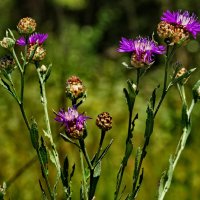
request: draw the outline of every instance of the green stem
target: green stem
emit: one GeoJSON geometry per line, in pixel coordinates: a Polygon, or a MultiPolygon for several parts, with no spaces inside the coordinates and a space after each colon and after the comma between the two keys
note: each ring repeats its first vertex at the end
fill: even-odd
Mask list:
{"type": "Polygon", "coordinates": [[[40,162],[43,175],[43,176],[45,180],[46,185],[50,196],[51,200],[55,200],[55,196],[51,189],[50,183],[49,182],[48,177],[46,173],[45,167],[43,161],[43,160],[39,151],[37,150],[36,149],[38,157],[40,162]]]}
{"type": "Polygon", "coordinates": [[[92,165],[89,157],[85,146],[84,139],[79,139],[79,142],[81,150],[87,163],[88,167],[90,170],[91,172],[93,170],[93,166],[92,165]]]}
{"type": "Polygon", "coordinates": [[[23,70],[21,65],[16,55],[14,48],[12,48],[12,53],[16,63],[17,63],[17,65],[20,71],[20,73],[23,73],[23,70]]]}
{"type": "MultiPolygon", "coordinates": [[[[170,187],[174,172],[175,169],[179,159],[185,147],[186,142],[191,131],[191,125],[187,123],[186,123],[184,127],[183,128],[183,132],[179,141],[177,145],[176,150],[171,162],[172,164],[169,166],[170,170],[170,174],[168,170],[167,179],[163,187],[161,194],[159,194],[158,200],[163,200],[170,187]]],[[[178,87],[183,104],[184,105],[187,107],[187,102],[186,100],[184,86],[182,85],[178,85],[178,87]]],[[[191,113],[193,109],[195,104],[194,100],[193,100],[189,109],[189,111],[187,108],[187,111],[188,123],[190,120],[191,113]]]]}
{"type": "Polygon", "coordinates": [[[85,171],[83,159],[83,155],[81,154],[84,154],[80,151],[81,166],[82,173],[83,177],[83,188],[84,192],[83,190],[84,195],[84,199],[87,200],[88,200],[87,185],[87,183],[85,175],[85,171]]]}

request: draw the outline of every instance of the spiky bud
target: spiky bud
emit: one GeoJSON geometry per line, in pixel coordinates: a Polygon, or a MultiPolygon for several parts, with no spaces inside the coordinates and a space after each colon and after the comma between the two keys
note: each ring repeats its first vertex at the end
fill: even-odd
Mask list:
{"type": "MultiPolygon", "coordinates": [[[[187,71],[187,69],[183,67],[177,72],[176,77],[177,78],[178,78],[185,74],[187,71]]],[[[188,78],[183,78],[180,83],[183,84],[185,84],[187,82],[188,78]]]]}
{"type": "Polygon", "coordinates": [[[102,112],[102,113],[98,115],[96,120],[96,124],[101,130],[106,131],[110,130],[112,127],[112,118],[108,112],[102,112]]]}
{"type": "Polygon", "coordinates": [[[11,73],[12,71],[15,67],[15,62],[13,58],[9,55],[6,55],[1,58],[0,59],[0,70],[4,70],[8,73],[11,73]]]}
{"type": "Polygon", "coordinates": [[[34,32],[36,28],[37,25],[35,20],[29,17],[25,17],[27,18],[22,18],[19,22],[17,26],[17,28],[19,32],[19,33],[24,34],[30,34],[34,32]]]}
{"type": "Polygon", "coordinates": [[[39,46],[36,44],[37,45],[33,45],[29,46],[29,47],[27,51],[27,58],[30,60],[36,61],[40,61],[44,59],[46,55],[46,51],[41,45],[39,46]]]}
{"type": "Polygon", "coordinates": [[[1,42],[0,40],[0,45],[4,48],[8,49],[12,48],[15,44],[15,42],[12,38],[6,37],[5,36],[1,42]]]}
{"type": "Polygon", "coordinates": [[[71,99],[75,99],[82,98],[86,93],[86,92],[85,88],[80,78],[76,76],[71,76],[66,82],[66,93],[67,97],[69,97],[71,99]]]}

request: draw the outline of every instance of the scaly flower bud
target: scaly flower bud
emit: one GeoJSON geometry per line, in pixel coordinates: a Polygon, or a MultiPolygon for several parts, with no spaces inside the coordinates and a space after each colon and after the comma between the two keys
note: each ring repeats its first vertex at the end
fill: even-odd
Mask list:
{"type": "Polygon", "coordinates": [[[38,46],[37,44],[35,45],[33,45],[29,46],[29,47],[27,51],[27,58],[30,60],[36,61],[40,61],[44,59],[46,55],[46,51],[42,46],[38,46]]]}
{"type": "Polygon", "coordinates": [[[35,20],[29,17],[25,17],[27,18],[22,18],[19,22],[17,26],[17,28],[19,32],[19,33],[24,34],[30,34],[34,32],[36,28],[36,24],[37,25],[35,20]]]}
{"type": "MultiPolygon", "coordinates": [[[[187,69],[183,67],[184,68],[182,68],[177,72],[176,77],[177,78],[181,77],[183,75],[187,72],[187,69]]],[[[181,80],[181,84],[185,84],[187,82],[188,78],[184,78],[181,80]]]]}
{"type": "Polygon", "coordinates": [[[13,58],[9,55],[5,55],[7,56],[2,56],[4,57],[0,58],[0,70],[6,70],[7,73],[11,73],[12,71],[15,67],[15,62],[13,58]]]}
{"type": "Polygon", "coordinates": [[[1,42],[0,40],[0,45],[4,48],[8,49],[12,48],[15,44],[15,42],[12,38],[6,37],[5,36],[1,42]]]}
{"type": "Polygon", "coordinates": [[[84,96],[86,92],[85,89],[85,88],[82,82],[79,77],[75,76],[72,76],[67,80],[66,85],[66,94],[71,100],[80,98],[84,96]]]}
{"type": "Polygon", "coordinates": [[[102,113],[98,115],[96,120],[96,124],[101,130],[106,131],[110,130],[112,127],[112,118],[108,112],[102,112],[102,113]]]}

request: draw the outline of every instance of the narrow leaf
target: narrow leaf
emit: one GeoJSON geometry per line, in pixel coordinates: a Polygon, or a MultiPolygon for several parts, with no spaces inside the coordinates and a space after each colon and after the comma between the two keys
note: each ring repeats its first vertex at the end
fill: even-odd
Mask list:
{"type": "Polygon", "coordinates": [[[42,163],[40,163],[44,166],[46,175],[48,174],[48,158],[46,146],[45,146],[43,138],[41,136],[41,146],[39,148],[39,152],[41,159],[42,163]]]}
{"type": "Polygon", "coordinates": [[[193,98],[195,103],[197,103],[198,100],[200,100],[200,80],[198,80],[194,86],[192,90],[193,94],[193,98]]]}
{"type": "Polygon", "coordinates": [[[152,108],[151,108],[148,106],[146,111],[147,113],[146,125],[145,132],[145,137],[148,138],[150,137],[153,131],[154,121],[154,114],[152,108]]]}
{"type": "Polygon", "coordinates": [[[33,147],[37,150],[39,147],[39,140],[38,142],[39,138],[38,129],[36,121],[33,119],[32,119],[30,132],[31,140],[33,147]]]}
{"type": "Polygon", "coordinates": [[[47,81],[51,73],[52,68],[52,64],[50,64],[45,74],[44,81],[45,83],[47,81]]]}

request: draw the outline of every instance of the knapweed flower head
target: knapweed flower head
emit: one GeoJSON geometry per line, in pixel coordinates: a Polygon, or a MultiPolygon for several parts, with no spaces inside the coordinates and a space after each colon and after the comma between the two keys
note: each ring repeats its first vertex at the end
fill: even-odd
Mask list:
{"type": "Polygon", "coordinates": [[[90,118],[91,117],[86,116],[83,114],[79,114],[76,108],[74,107],[71,108],[69,107],[67,112],[61,109],[57,114],[56,112],[56,116],[55,120],[62,124],[62,126],[64,126],[67,136],[73,139],[79,139],[83,137],[83,131],[85,127],[86,121],[86,120],[90,118]]]}
{"type": "Polygon", "coordinates": [[[86,91],[81,79],[79,77],[75,76],[72,76],[68,78],[66,82],[66,96],[70,98],[72,100],[76,99],[81,98],[86,94],[86,91]]]}
{"type": "Polygon", "coordinates": [[[46,55],[46,50],[41,46],[39,46],[37,44],[33,45],[29,46],[29,47],[27,51],[27,55],[26,55],[28,60],[39,61],[43,60],[44,59],[46,55]]]}
{"type": "Polygon", "coordinates": [[[110,130],[112,127],[112,118],[108,112],[102,112],[102,113],[98,115],[96,120],[96,124],[101,130],[106,131],[110,130]]]}
{"type": "Polygon", "coordinates": [[[1,42],[0,40],[0,45],[4,48],[8,49],[12,48],[15,44],[15,42],[12,38],[6,37],[5,36],[1,42]]]}
{"type": "Polygon", "coordinates": [[[26,42],[26,38],[23,36],[19,38],[16,42],[16,44],[21,45],[19,46],[32,45],[36,45],[34,44],[42,45],[47,38],[48,38],[48,34],[46,33],[33,33],[33,34],[29,36],[27,41],[26,42]]]}
{"type": "Polygon", "coordinates": [[[14,70],[15,66],[15,61],[13,57],[9,55],[6,55],[0,58],[0,71],[3,70],[4,70],[8,73],[10,73],[14,70]]]}
{"type": "Polygon", "coordinates": [[[178,10],[180,11],[172,11],[166,10],[168,11],[164,12],[161,18],[161,22],[158,25],[157,31],[158,35],[162,38],[165,38],[170,40],[170,45],[177,44],[181,43],[189,39],[190,34],[196,39],[197,34],[200,32],[200,22],[197,17],[194,13],[190,14],[188,11],[184,11],[178,10]]]}
{"type": "Polygon", "coordinates": [[[19,33],[24,34],[30,34],[34,32],[36,28],[37,25],[35,20],[29,17],[25,17],[27,18],[22,18],[19,22],[17,26],[17,28],[19,32],[19,33]]]}
{"type": "Polygon", "coordinates": [[[130,53],[132,54],[131,59],[131,65],[137,68],[141,68],[143,67],[152,65],[154,61],[154,55],[157,54],[164,54],[165,52],[165,47],[161,45],[158,45],[155,41],[148,38],[139,37],[134,40],[132,39],[127,39],[123,37],[120,42],[120,45],[118,49],[118,52],[125,52],[130,53]]]}

